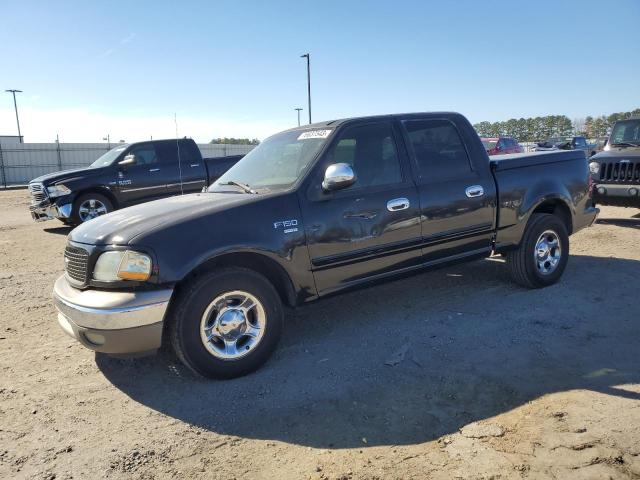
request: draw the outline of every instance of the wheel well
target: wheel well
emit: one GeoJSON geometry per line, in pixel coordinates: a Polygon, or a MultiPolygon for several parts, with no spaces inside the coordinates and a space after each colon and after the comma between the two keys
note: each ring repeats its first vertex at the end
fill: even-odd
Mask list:
{"type": "Polygon", "coordinates": [[[566,203],[560,200],[548,200],[537,206],[532,213],[546,213],[555,215],[561,219],[567,228],[567,232],[570,236],[572,233],[572,218],[570,210],[566,203]]]}
{"type": "Polygon", "coordinates": [[[180,283],[184,283],[201,274],[217,268],[226,267],[241,267],[249,269],[261,274],[274,286],[284,304],[294,306],[296,302],[295,292],[289,276],[285,270],[275,261],[263,255],[254,253],[239,252],[226,254],[211,259],[199,266],[183,279],[180,283]]]}
{"type": "Polygon", "coordinates": [[[97,193],[102,195],[108,198],[111,202],[115,209],[119,209],[119,204],[116,198],[112,192],[105,188],[97,188],[89,188],[88,189],[79,191],[74,200],[74,203],[81,196],[90,193],[97,193]]]}

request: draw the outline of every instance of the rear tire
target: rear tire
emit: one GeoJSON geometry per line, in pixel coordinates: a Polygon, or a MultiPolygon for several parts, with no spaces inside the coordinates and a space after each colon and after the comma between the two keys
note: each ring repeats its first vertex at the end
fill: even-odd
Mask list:
{"type": "Polygon", "coordinates": [[[232,378],[245,375],[261,367],[275,350],[283,329],[283,309],[281,299],[274,287],[266,278],[254,271],[243,268],[226,268],[204,274],[186,285],[176,298],[169,322],[169,333],[172,346],[179,359],[194,372],[209,378],[232,378]]]}
{"type": "Polygon", "coordinates": [[[507,263],[512,279],[518,284],[527,288],[542,288],[556,283],[562,275],[567,263],[569,255],[569,240],[566,227],[560,218],[551,214],[535,213],[531,217],[526,227],[520,246],[516,249],[507,253],[507,263]]]}

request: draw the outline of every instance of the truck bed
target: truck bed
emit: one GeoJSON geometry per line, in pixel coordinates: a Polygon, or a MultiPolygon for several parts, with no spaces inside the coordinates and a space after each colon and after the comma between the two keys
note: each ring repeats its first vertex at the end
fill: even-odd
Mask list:
{"type": "Polygon", "coordinates": [[[584,160],[586,165],[586,153],[582,150],[558,150],[554,151],[502,155],[500,156],[490,157],[490,165],[494,171],[501,171],[519,168],[579,160],[584,160]]]}

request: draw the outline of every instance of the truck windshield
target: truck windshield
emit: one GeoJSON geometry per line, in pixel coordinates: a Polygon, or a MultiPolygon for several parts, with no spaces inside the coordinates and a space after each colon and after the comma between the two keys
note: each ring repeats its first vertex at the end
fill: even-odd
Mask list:
{"type": "Polygon", "coordinates": [[[112,164],[118,157],[129,145],[122,145],[117,147],[116,147],[102,155],[89,166],[91,168],[96,168],[108,166],[112,164]]]}
{"type": "Polygon", "coordinates": [[[300,178],[304,175],[332,131],[331,129],[309,129],[283,132],[268,138],[244,157],[209,187],[208,191],[212,192],[229,191],[231,185],[239,183],[257,192],[288,189],[300,178]]]}
{"type": "Polygon", "coordinates": [[[636,119],[621,121],[616,122],[612,131],[610,139],[610,143],[613,145],[620,144],[640,145],[640,118],[636,119]]]}

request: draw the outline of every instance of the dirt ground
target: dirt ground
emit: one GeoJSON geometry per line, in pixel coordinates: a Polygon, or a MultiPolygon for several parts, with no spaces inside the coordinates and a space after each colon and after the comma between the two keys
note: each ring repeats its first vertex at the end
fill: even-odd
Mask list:
{"type": "Polygon", "coordinates": [[[256,374],[230,381],[207,381],[190,374],[168,353],[139,360],[117,360],[86,350],[59,330],[50,296],[53,282],[63,269],[62,253],[69,230],[56,221],[34,224],[29,217],[27,193],[22,190],[0,192],[0,477],[48,479],[138,478],[303,479],[507,478],[564,479],[640,478],[640,217],[634,209],[603,208],[597,224],[571,237],[571,259],[561,283],[543,290],[529,291],[512,284],[500,259],[485,260],[426,273],[332,298],[289,312],[286,333],[275,356],[256,374]]]}

